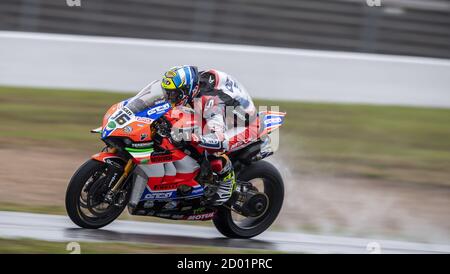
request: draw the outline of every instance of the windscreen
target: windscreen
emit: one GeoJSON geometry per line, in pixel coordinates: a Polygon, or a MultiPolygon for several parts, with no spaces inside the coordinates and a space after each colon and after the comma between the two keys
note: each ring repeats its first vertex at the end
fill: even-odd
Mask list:
{"type": "Polygon", "coordinates": [[[154,81],[142,89],[137,95],[130,99],[130,100],[126,106],[129,109],[135,114],[145,110],[155,105],[165,101],[164,94],[159,81],[154,81]]]}

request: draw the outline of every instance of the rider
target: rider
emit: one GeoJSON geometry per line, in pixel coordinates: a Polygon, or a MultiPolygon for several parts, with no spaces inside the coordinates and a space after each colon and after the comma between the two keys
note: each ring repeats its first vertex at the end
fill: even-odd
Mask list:
{"type": "Polygon", "coordinates": [[[161,83],[166,99],[170,101],[173,106],[187,106],[193,108],[196,113],[201,115],[202,121],[205,126],[202,135],[192,135],[193,143],[204,148],[208,151],[211,169],[218,175],[219,185],[213,197],[214,204],[222,204],[229,199],[236,186],[236,181],[232,163],[224,152],[240,149],[248,144],[255,138],[257,129],[256,110],[252,100],[243,86],[231,76],[223,72],[215,70],[198,71],[197,66],[176,66],[165,73],[161,83]]]}

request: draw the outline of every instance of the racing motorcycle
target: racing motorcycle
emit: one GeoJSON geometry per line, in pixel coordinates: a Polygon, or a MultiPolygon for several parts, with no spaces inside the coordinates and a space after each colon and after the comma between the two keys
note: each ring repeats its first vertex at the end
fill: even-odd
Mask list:
{"type": "Polygon", "coordinates": [[[265,231],[275,220],[283,204],[284,192],[283,180],[278,170],[271,164],[263,159],[273,154],[273,150],[270,144],[270,134],[284,123],[285,113],[269,111],[260,112],[257,117],[259,126],[258,137],[243,148],[228,152],[227,155],[233,163],[237,180],[236,187],[230,199],[222,205],[214,205],[210,199],[218,187],[217,175],[211,170],[206,151],[201,148],[189,145],[189,142],[177,141],[173,132],[173,125],[186,125],[180,131],[196,128],[195,120],[189,119],[192,110],[186,107],[180,108],[172,107],[165,99],[160,85],[155,81],[140,91],[136,96],[113,105],[106,113],[103,118],[102,126],[90,132],[100,134],[101,139],[106,145],[102,151],[94,155],[79,168],[72,177],[66,192],[65,203],[67,212],[72,221],[80,227],[95,229],[105,226],[117,219],[126,207],[131,215],[144,215],[176,220],[190,220],[201,221],[212,220],[216,228],[224,235],[231,238],[251,238],[265,231]]]}

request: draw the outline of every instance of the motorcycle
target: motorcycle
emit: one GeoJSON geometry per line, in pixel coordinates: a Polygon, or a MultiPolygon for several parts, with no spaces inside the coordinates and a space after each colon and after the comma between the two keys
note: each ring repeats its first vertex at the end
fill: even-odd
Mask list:
{"type": "Polygon", "coordinates": [[[113,105],[106,113],[103,118],[102,126],[90,132],[100,134],[101,139],[106,145],[102,151],[94,155],[79,168],[72,177],[66,191],[65,204],[68,215],[75,224],[83,228],[97,229],[105,226],[114,221],[126,207],[131,215],[151,216],[175,220],[212,221],[220,233],[231,238],[251,238],[265,231],[275,221],[283,204],[284,192],[283,180],[279,172],[271,163],[261,160],[273,154],[270,142],[270,134],[284,123],[285,113],[269,111],[258,112],[257,118],[260,125],[257,138],[244,147],[226,153],[233,164],[236,176],[236,187],[230,199],[222,205],[214,205],[210,199],[217,188],[217,176],[211,169],[204,149],[189,145],[189,142],[176,141],[172,127],[176,124],[187,125],[182,130],[190,130],[196,126],[195,122],[186,118],[190,116],[192,110],[187,108],[174,108],[165,99],[160,86],[156,80],[140,91],[136,96],[113,105]]]}

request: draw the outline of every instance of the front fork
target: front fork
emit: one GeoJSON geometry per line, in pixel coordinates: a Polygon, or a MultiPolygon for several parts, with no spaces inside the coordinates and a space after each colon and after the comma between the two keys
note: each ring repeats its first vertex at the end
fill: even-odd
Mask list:
{"type": "MultiPolygon", "coordinates": [[[[107,151],[98,153],[92,156],[93,159],[99,161],[112,165],[110,162],[113,159],[119,159],[126,162],[123,172],[112,188],[108,192],[105,197],[106,202],[113,202],[115,197],[119,192],[123,184],[126,180],[134,168],[134,164],[131,158],[127,161],[118,155],[117,154],[117,150],[114,148],[109,148],[107,151]]],[[[113,183],[115,182],[110,182],[113,183]]]]}
{"type": "Polygon", "coordinates": [[[114,186],[111,191],[114,192],[116,192],[122,185],[126,178],[128,178],[128,176],[132,170],[134,166],[134,164],[132,160],[130,158],[125,166],[124,171],[122,174],[122,175],[114,186]]]}

